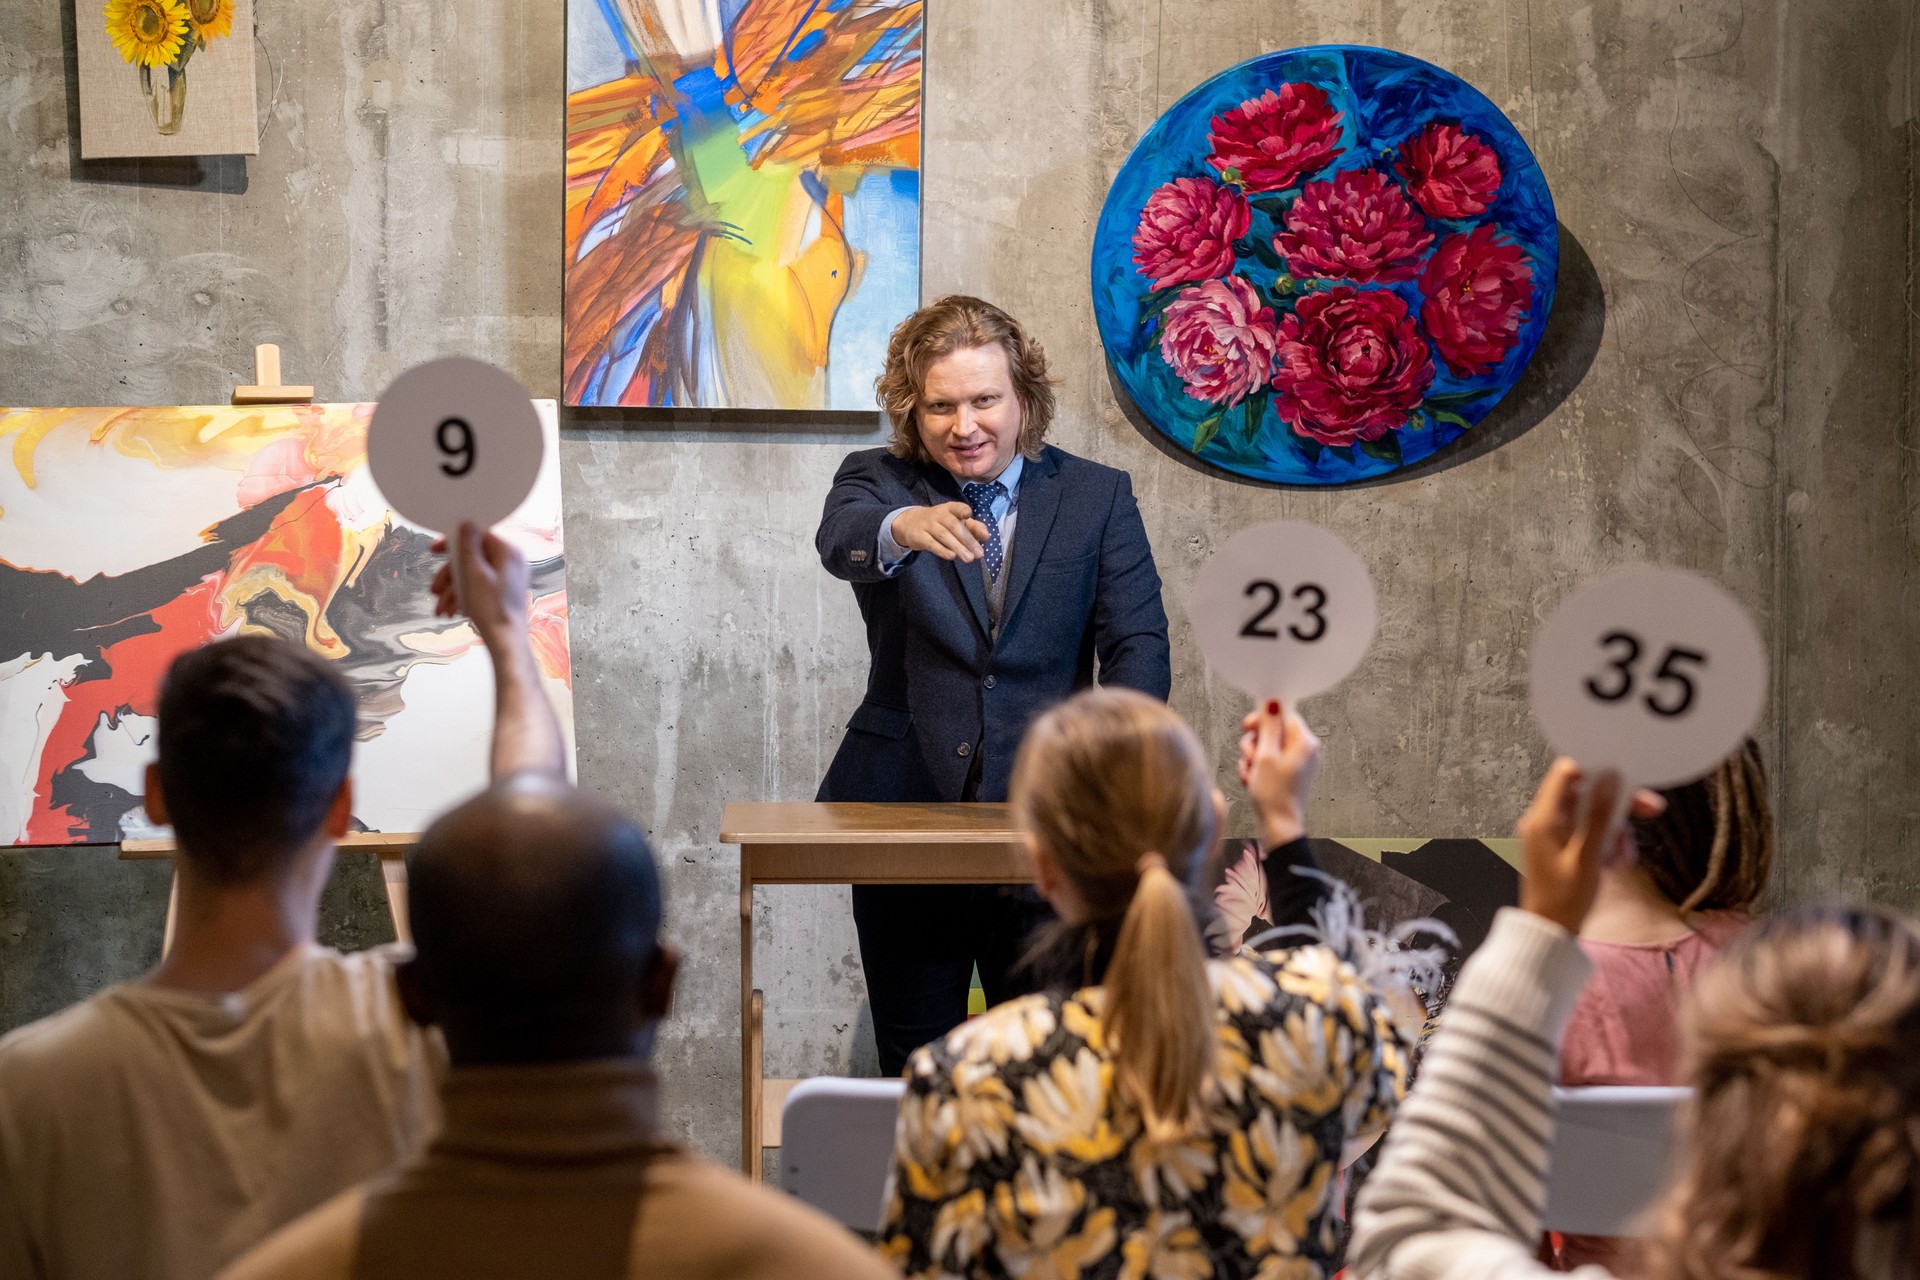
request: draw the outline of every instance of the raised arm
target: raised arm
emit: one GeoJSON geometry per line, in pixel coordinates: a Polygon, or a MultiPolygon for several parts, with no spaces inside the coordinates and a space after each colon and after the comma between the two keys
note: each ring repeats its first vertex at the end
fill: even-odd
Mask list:
{"type": "Polygon", "coordinates": [[[1307,836],[1304,811],[1321,756],[1321,743],[1297,712],[1270,701],[1243,718],[1239,778],[1255,806],[1267,918],[1275,927],[1311,924],[1313,910],[1325,897],[1325,883],[1314,876],[1296,874],[1296,869],[1319,870],[1307,836]]]}
{"type": "MultiPolygon", "coordinates": [[[[565,741],[555,711],[543,688],[529,632],[530,572],[524,556],[501,537],[463,523],[454,541],[452,560],[439,571],[433,582],[437,615],[450,616],[463,613],[471,620],[492,660],[495,680],[496,712],[490,759],[490,776],[496,781],[524,772],[567,780],[565,741]]],[[[447,550],[444,539],[435,549],[447,550]]]]}
{"type": "MultiPolygon", "coordinates": [[[[1552,1127],[1551,1096],[1559,1039],[1590,968],[1577,943],[1577,928],[1591,905],[1617,784],[1606,777],[1588,787],[1570,760],[1555,763],[1518,828],[1525,867],[1521,907],[1501,910],[1485,943],[1464,966],[1423,1065],[1420,1079],[1396,1118],[1378,1165],[1359,1196],[1349,1263],[1357,1276],[1412,1280],[1530,1280],[1555,1275],[1534,1259],[1545,1203],[1552,1127]]],[[[1636,812],[1657,811],[1656,798],[1642,792],[1636,812]]],[[[1604,1277],[1598,1267],[1575,1273],[1604,1277]]]]}
{"type": "Polygon", "coordinates": [[[1165,701],[1171,691],[1171,673],[1168,622],[1161,599],[1161,583],[1129,478],[1121,474],[1101,544],[1093,621],[1101,685],[1128,687],[1165,701]]]}

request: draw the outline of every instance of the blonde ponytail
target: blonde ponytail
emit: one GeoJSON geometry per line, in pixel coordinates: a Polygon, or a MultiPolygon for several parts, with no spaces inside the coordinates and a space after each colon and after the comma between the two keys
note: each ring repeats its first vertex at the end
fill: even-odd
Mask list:
{"type": "Polygon", "coordinates": [[[1190,1129],[1214,1066],[1216,1042],[1215,1014],[1202,940],[1187,895],[1159,855],[1141,859],[1143,870],[1125,915],[1105,981],[1104,1020],[1119,1084],[1140,1109],[1149,1140],[1164,1141],[1179,1137],[1190,1129]]]}
{"type": "Polygon", "coordinates": [[[1176,1137],[1193,1125],[1215,1062],[1217,1012],[1208,978],[1204,942],[1183,882],[1216,837],[1211,764],[1190,729],[1166,704],[1124,689],[1093,689],[1078,694],[1037,720],[1024,741],[1013,774],[1015,816],[1070,881],[1088,916],[1082,923],[1114,942],[1111,959],[1101,982],[1104,987],[1103,1026],[1114,1060],[1116,1088],[1139,1109],[1151,1138],[1176,1137]]]}

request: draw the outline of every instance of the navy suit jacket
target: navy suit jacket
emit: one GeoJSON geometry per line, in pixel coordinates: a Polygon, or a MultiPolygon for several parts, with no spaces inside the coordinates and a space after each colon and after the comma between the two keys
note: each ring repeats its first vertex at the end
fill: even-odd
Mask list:
{"type": "Polygon", "coordinates": [[[1006,800],[1015,751],[1032,719],[1093,681],[1096,654],[1102,685],[1130,687],[1164,700],[1171,686],[1168,628],[1152,553],[1126,473],[1048,447],[1023,467],[1000,632],[991,640],[982,563],[948,562],[926,552],[913,552],[890,578],[878,566],[877,537],[885,517],[895,509],[962,500],[953,479],[940,466],[915,464],[878,449],[854,452],[842,463],[825,505],[815,544],[828,572],[851,583],[866,626],[871,662],[867,689],[817,794],[820,801],[958,801],[978,752],[980,801],[1006,800]]]}

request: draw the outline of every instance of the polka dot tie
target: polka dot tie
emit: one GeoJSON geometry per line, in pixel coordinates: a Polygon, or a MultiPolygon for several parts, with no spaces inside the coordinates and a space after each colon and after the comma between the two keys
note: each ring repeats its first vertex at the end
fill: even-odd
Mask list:
{"type": "Polygon", "coordinates": [[[962,486],[963,496],[971,508],[974,517],[986,526],[989,535],[984,545],[985,557],[990,581],[996,582],[1002,567],[1004,550],[999,527],[992,511],[994,501],[1008,492],[1003,484],[995,481],[988,483],[967,483],[962,486]]]}

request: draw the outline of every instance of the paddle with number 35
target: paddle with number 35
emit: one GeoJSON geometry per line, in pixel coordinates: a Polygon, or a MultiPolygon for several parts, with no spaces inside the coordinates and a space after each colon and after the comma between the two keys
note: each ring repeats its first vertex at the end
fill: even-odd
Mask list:
{"type": "Polygon", "coordinates": [[[1685,570],[1636,565],[1609,573],[1580,587],[1549,619],[1536,636],[1531,657],[1531,689],[1534,713],[1555,750],[1576,760],[1588,773],[1617,770],[1623,781],[1617,823],[1635,787],[1668,788],[1699,778],[1726,757],[1752,728],[1764,707],[1768,667],[1766,650],[1747,611],[1719,585],[1685,570]]]}

